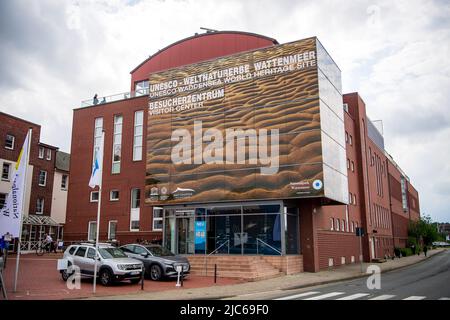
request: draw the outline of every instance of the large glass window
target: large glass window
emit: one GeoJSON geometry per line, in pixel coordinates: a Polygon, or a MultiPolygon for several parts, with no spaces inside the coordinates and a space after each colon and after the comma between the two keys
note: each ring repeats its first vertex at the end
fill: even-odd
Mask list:
{"type": "Polygon", "coordinates": [[[46,186],[47,172],[43,170],[40,170],[39,175],[39,186],[46,186]]]}
{"type": "Polygon", "coordinates": [[[114,118],[114,124],[113,145],[113,154],[112,169],[112,173],[115,174],[120,173],[121,152],[122,138],[122,129],[123,117],[120,115],[115,115],[114,118]]]}
{"type": "Polygon", "coordinates": [[[93,159],[95,159],[95,155],[96,153],[100,148],[101,141],[103,128],[103,118],[100,117],[95,119],[94,128],[94,142],[93,155],[93,159]]]}
{"type": "Polygon", "coordinates": [[[97,223],[94,221],[90,221],[88,227],[88,240],[90,241],[94,241],[96,240],[96,236],[97,230],[96,232],[97,227],[97,223]]]}
{"type": "Polygon", "coordinates": [[[137,111],[136,113],[135,111],[134,124],[134,129],[133,150],[133,161],[138,161],[142,160],[142,156],[143,136],[143,120],[144,112],[142,111],[137,111]]]}
{"type": "Polygon", "coordinates": [[[153,219],[152,230],[155,231],[162,231],[163,225],[163,208],[159,207],[153,207],[153,219]]]}
{"type": "Polygon", "coordinates": [[[140,189],[136,188],[135,188],[131,190],[131,204],[130,225],[130,230],[133,231],[138,231],[140,227],[140,189]]]}

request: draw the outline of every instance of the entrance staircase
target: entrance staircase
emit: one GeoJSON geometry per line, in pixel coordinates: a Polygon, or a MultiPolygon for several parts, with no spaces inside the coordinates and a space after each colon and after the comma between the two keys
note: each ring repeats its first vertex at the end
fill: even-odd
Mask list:
{"type": "Polygon", "coordinates": [[[191,265],[191,273],[195,275],[204,276],[214,276],[214,265],[217,264],[217,277],[242,279],[248,281],[256,281],[275,277],[285,274],[280,270],[265,260],[263,256],[231,255],[215,255],[207,256],[197,255],[187,256],[187,257],[191,265]]]}

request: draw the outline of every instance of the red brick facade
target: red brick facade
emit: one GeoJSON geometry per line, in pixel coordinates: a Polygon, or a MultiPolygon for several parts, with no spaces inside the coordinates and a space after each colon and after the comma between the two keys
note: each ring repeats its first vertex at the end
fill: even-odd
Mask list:
{"type": "Polygon", "coordinates": [[[13,116],[0,112],[0,137],[2,144],[0,148],[0,158],[13,162],[17,161],[20,151],[22,147],[29,128],[32,128],[32,139],[31,143],[29,164],[33,166],[33,172],[29,210],[29,214],[36,214],[36,204],[38,198],[44,198],[44,204],[43,215],[50,216],[52,199],[56,152],[58,148],[48,145],[40,143],[40,136],[41,126],[13,116]],[[15,137],[14,150],[5,149],[5,141],[7,133],[15,137]],[[39,174],[41,170],[48,172],[45,186],[39,186],[39,174]],[[45,151],[43,159],[39,158],[39,148],[44,148],[45,151]],[[51,153],[50,160],[46,159],[48,149],[51,153]]]}
{"type": "MultiPolygon", "coordinates": [[[[357,93],[343,95],[343,102],[349,106],[344,115],[349,195],[349,205],[325,205],[322,199],[304,199],[291,202],[300,209],[299,226],[302,270],[314,272],[327,267],[359,262],[360,248],[360,238],[355,235],[356,227],[363,227],[365,234],[362,239],[363,261],[393,255],[394,246],[405,246],[409,219],[416,219],[420,216],[418,192],[407,181],[409,209],[407,214],[403,212],[399,190],[400,176],[383,149],[369,137],[367,125],[370,121],[367,116],[364,102],[357,93]]],[[[144,205],[144,196],[146,147],[144,143],[142,161],[132,161],[134,112],[144,110],[144,119],[147,118],[147,97],[143,96],[74,110],[69,191],[65,240],[87,240],[89,221],[96,221],[97,202],[90,202],[90,189],[88,185],[93,155],[95,118],[102,117],[105,134],[104,166],[100,234],[100,240],[108,239],[108,221],[117,221],[117,239],[122,243],[134,242],[137,238],[151,240],[161,239],[161,231],[152,231],[153,209],[144,205]],[[121,173],[111,174],[114,115],[123,115],[121,173]],[[140,213],[140,231],[130,231],[131,188],[141,188],[140,213]],[[109,196],[112,189],[119,190],[120,201],[110,201],[109,196]]],[[[185,40],[168,47],[145,61],[132,72],[132,91],[136,82],[147,79],[149,73],[177,66],[227,54],[275,44],[274,39],[264,38],[249,40],[236,34],[225,36],[219,33],[185,40]],[[217,46],[207,46],[209,40],[217,46]],[[209,48],[207,55],[201,48],[209,48]],[[237,45],[241,41],[247,45],[237,45]]],[[[144,133],[148,130],[144,120],[144,133]]]]}

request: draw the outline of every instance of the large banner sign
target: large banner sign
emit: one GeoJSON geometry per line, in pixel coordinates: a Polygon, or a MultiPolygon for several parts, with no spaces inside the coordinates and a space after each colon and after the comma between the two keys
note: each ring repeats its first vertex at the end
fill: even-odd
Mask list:
{"type": "Polygon", "coordinates": [[[146,188],[146,202],[150,204],[167,204],[239,200],[280,199],[324,196],[324,191],[319,92],[316,39],[311,38],[300,41],[224,57],[157,73],[150,75],[147,145],[146,188]]]}

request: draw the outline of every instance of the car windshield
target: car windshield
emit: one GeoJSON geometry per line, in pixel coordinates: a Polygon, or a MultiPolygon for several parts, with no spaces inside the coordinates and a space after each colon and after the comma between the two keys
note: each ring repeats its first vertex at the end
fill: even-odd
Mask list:
{"type": "Polygon", "coordinates": [[[145,247],[152,253],[153,256],[173,256],[174,254],[170,251],[164,247],[160,246],[147,246],[149,247],[145,247]]]}
{"type": "Polygon", "coordinates": [[[127,257],[121,249],[117,248],[100,248],[99,251],[100,255],[105,259],[120,258],[125,258],[127,257]]]}

